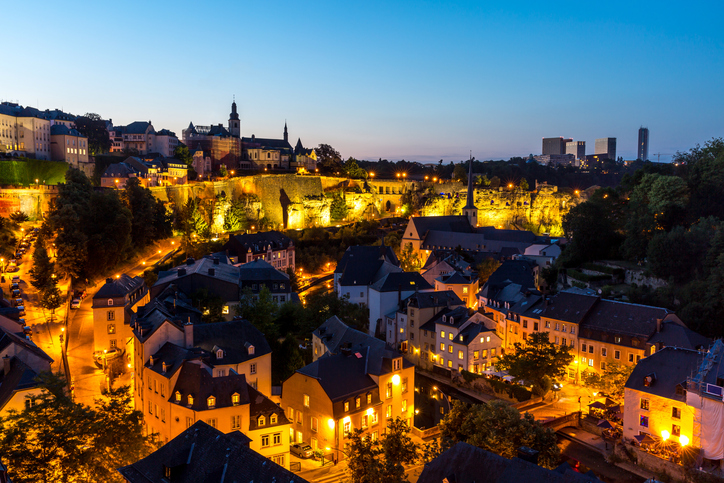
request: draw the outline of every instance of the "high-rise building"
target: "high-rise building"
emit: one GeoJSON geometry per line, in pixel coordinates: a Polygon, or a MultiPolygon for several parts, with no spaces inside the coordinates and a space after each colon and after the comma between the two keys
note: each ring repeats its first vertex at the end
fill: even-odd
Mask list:
{"type": "Polygon", "coordinates": [[[595,140],[595,154],[601,157],[605,155],[605,158],[612,160],[616,160],[616,138],[608,137],[610,138],[600,138],[595,140]]]}
{"type": "Polygon", "coordinates": [[[648,161],[649,145],[649,128],[641,126],[638,132],[638,150],[637,159],[644,161],[648,161]]]}
{"type": "Polygon", "coordinates": [[[585,145],[586,145],[585,141],[568,141],[565,146],[565,154],[573,154],[577,160],[585,159],[585,145]]]}
{"type": "Polygon", "coordinates": [[[557,155],[566,154],[566,143],[573,140],[570,138],[556,137],[558,138],[543,138],[542,143],[542,155],[546,155],[551,154],[557,155]]]}

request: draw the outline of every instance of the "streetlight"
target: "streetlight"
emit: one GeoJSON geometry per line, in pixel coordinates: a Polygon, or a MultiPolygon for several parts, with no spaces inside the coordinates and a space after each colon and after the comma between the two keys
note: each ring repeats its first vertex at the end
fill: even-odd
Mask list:
{"type": "Polygon", "coordinates": [[[375,174],[374,172],[369,172],[369,176],[372,178],[374,178],[375,174]]]}

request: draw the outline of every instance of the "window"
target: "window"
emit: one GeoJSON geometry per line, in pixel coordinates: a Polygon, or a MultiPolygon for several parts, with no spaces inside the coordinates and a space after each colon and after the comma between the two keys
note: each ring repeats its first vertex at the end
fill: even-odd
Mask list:
{"type": "Polygon", "coordinates": [[[113,306],[113,299],[108,299],[107,301],[107,305],[109,306],[113,306]]]}
{"type": "Polygon", "coordinates": [[[318,418],[314,417],[311,417],[311,429],[313,432],[317,432],[318,430],[318,418]]]}
{"type": "Polygon", "coordinates": [[[250,374],[256,374],[256,363],[251,363],[250,366],[250,374]]]}
{"type": "Polygon", "coordinates": [[[372,400],[372,394],[367,392],[366,399],[367,404],[371,404],[372,400]]]}
{"type": "Polygon", "coordinates": [[[284,466],[284,463],[285,455],[283,454],[279,455],[275,455],[271,457],[272,461],[277,464],[281,466],[284,466]]]}
{"type": "Polygon", "coordinates": [[[563,346],[567,346],[567,340],[566,338],[562,338],[561,341],[561,345],[563,346]]]}
{"type": "Polygon", "coordinates": [[[606,364],[603,360],[602,362],[601,360],[600,365],[601,370],[605,370],[606,368],[606,364]]]}
{"type": "Polygon", "coordinates": [[[587,363],[587,358],[585,357],[581,357],[581,363],[582,365],[586,365],[587,363]]]}
{"type": "Polygon", "coordinates": [[[548,329],[550,328],[550,321],[545,321],[545,328],[548,329]]]}
{"type": "Polygon", "coordinates": [[[558,323],[555,324],[555,329],[556,331],[560,331],[560,324],[558,323]]]}
{"type": "Polygon", "coordinates": [[[234,393],[233,395],[232,393],[232,405],[235,406],[239,405],[240,401],[240,396],[238,393],[234,393]]]}
{"type": "Polygon", "coordinates": [[[615,350],[614,353],[614,359],[619,360],[620,360],[620,352],[619,350],[615,350]]]}
{"type": "Polygon", "coordinates": [[[452,354],[453,352],[453,346],[451,343],[448,347],[448,353],[452,354]]]}
{"type": "Polygon", "coordinates": [[[392,405],[388,405],[386,411],[386,416],[387,418],[391,418],[392,416],[392,405]]]}
{"type": "Polygon", "coordinates": [[[571,334],[575,334],[575,326],[571,326],[570,331],[571,334]]]}
{"type": "Polygon", "coordinates": [[[275,433],[273,436],[273,444],[276,445],[280,445],[281,443],[281,433],[275,433]]]}
{"type": "Polygon", "coordinates": [[[181,398],[182,398],[181,394],[178,390],[175,394],[175,400],[177,403],[181,402],[181,398]]]}
{"type": "Polygon", "coordinates": [[[289,421],[293,421],[294,419],[294,410],[292,407],[288,407],[288,417],[289,421]]]}
{"type": "Polygon", "coordinates": [[[643,398],[640,401],[640,408],[643,410],[649,410],[650,403],[649,405],[649,399],[643,398]]]}
{"type": "Polygon", "coordinates": [[[588,361],[589,367],[593,367],[594,361],[592,358],[589,358],[588,361]]]}
{"type": "Polygon", "coordinates": [[[343,425],[343,430],[345,437],[349,437],[348,436],[351,431],[351,421],[347,418],[345,418],[343,425]]]}
{"type": "Polygon", "coordinates": [[[368,417],[366,414],[362,416],[361,421],[361,425],[362,429],[366,429],[368,426],[368,417]]]}
{"type": "Polygon", "coordinates": [[[441,331],[441,338],[444,339],[446,338],[445,331],[441,331]]]}
{"type": "Polygon", "coordinates": [[[261,442],[262,440],[262,447],[269,447],[270,445],[270,440],[269,435],[262,435],[261,442]]]}
{"type": "Polygon", "coordinates": [[[115,320],[115,312],[111,310],[107,311],[107,320],[109,321],[111,321],[115,320]]]}
{"type": "Polygon", "coordinates": [[[278,418],[277,414],[272,414],[270,417],[270,424],[277,424],[278,420],[278,418]]]}
{"type": "Polygon", "coordinates": [[[153,406],[152,401],[149,400],[148,405],[148,410],[151,415],[153,412],[153,406]]]}
{"type": "Polygon", "coordinates": [[[464,354],[462,350],[459,350],[458,353],[458,357],[460,360],[464,359],[464,354]]]}
{"type": "Polygon", "coordinates": [[[215,407],[216,400],[214,396],[209,396],[207,399],[207,404],[209,409],[214,409],[215,407]]]}
{"type": "Polygon", "coordinates": [[[601,356],[603,357],[607,357],[607,349],[606,347],[602,347],[601,350],[601,356]]]}
{"type": "Polygon", "coordinates": [[[453,365],[452,360],[448,360],[448,367],[451,368],[452,368],[453,365]]]}
{"type": "Polygon", "coordinates": [[[681,429],[680,425],[672,424],[672,429],[671,434],[674,436],[680,436],[681,434],[681,429]]]}
{"type": "Polygon", "coordinates": [[[350,408],[350,404],[349,401],[344,401],[344,412],[348,412],[350,408]]]}
{"type": "Polygon", "coordinates": [[[108,324],[107,327],[107,333],[110,334],[115,334],[115,324],[108,324]]]}
{"type": "Polygon", "coordinates": [[[407,411],[407,401],[406,399],[402,401],[402,411],[403,413],[407,411]]]}
{"type": "Polygon", "coordinates": [[[392,382],[388,382],[386,388],[386,398],[391,398],[392,396],[392,382]]]}
{"type": "Polygon", "coordinates": [[[584,352],[588,351],[587,350],[587,344],[583,343],[582,343],[581,347],[581,351],[584,352]]]}
{"type": "Polygon", "coordinates": [[[479,351],[477,350],[475,351],[474,352],[474,358],[475,360],[479,359],[479,351]]]}
{"type": "Polygon", "coordinates": [[[403,378],[402,379],[401,393],[406,393],[408,389],[408,379],[409,378],[405,377],[403,378]]]}
{"type": "Polygon", "coordinates": [[[445,345],[444,343],[440,343],[440,351],[443,352],[445,351],[445,345]]]}
{"type": "Polygon", "coordinates": [[[239,430],[241,427],[241,416],[239,415],[235,415],[231,416],[231,426],[232,430],[239,430]]]}
{"type": "Polygon", "coordinates": [[[616,344],[620,344],[622,339],[621,338],[620,336],[616,336],[615,338],[615,342],[616,344]]]}
{"type": "Polygon", "coordinates": [[[303,396],[303,401],[304,407],[310,407],[310,399],[309,395],[305,394],[303,396]]]}
{"type": "Polygon", "coordinates": [[[640,426],[648,428],[649,418],[648,416],[640,416],[640,426]]]}
{"type": "Polygon", "coordinates": [[[355,399],[355,408],[357,409],[361,407],[361,397],[357,396],[355,399]]]}
{"type": "Polygon", "coordinates": [[[188,402],[188,405],[191,406],[193,405],[194,400],[193,396],[189,394],[187,398],[188,402]]]}
{"type": "Polygon", "coordinates": [[[482,358],[487,358],[487,349],[483,349],[482,354],[482,358]]]}
{"type": "MultiPolygon", "coordinates": [[[[250,355],[254,355],[255,353],[255,347],[252,345],[251,344],[248,348],[248,354],[250,355]]],[[[255,368],[255,363],[254,366],[255,368]]]]}
{"type": "Polygon", "coordinates": [[[194,422],[193,417],[186,417],[186,426],[187,430],[190,426],[192,426],[194,422]]]}
{"type": "Polygon", "coordinates": [[[559,337],[557,336],[555,336],[555,344],[559,344],[559,337]]]}
{"type": "Polygon", "coordinates": [[[527,328],[528,326],[527,320],[524,319],[522,323],[523,327],[523,328],[527,328]]]}
{"type": "Polygon", "coordinates": [[[372,424],[377,424],[378,422],[378,414],[377,412],[373,412],[372,415],[372,424]]]}
{"type": "Polygon", "coordinates": [[[452,341],[454,337],[453,333],[451,332],[449,332],[448,335],[448,339],[452,341]]]}
{"type": "Polygon", "coordinates": [[[491,357],[495,357],[496,353],[496,349],[494,348],[492,348],[490,353],[491,357]]]}
{"type": "Polygon", "coordinates": [[[566,325],[564,324],[562,324],[561,329],[562,332],[566,332],[567,331],[566,329],[566,325]]]}
{"type": "Polygon", "coordinates": [[[257,426],[264,426],[266,422],[265,418],[262,414],[262,416],[259,416],[257,424],[259,425],[257,426]]]}
{"type": "Polygon", "coordinates": [[[361,298],[364,297],[364,292],[360,292],[360,296],[361,298]]]}
{"type": "Polygon", "coordinates": [[[634,362],[634,354],[630,353],[629,352],[628,357],[629,355],[628,360],[631,364],[632,363],[634,362]]]}
{"type": "Polygon", "coordinates": [[[208,424],[214,428],[217,428],[217,419],[215,418],[210,418],[212,419],[207,419],[206,422],[208,424]]]}
{"type": "Polygon", "coordinates": [[[681,409],[677,407],[673,407],[672,410],[672,418],[679,419],[681,418],[681,409]]]}

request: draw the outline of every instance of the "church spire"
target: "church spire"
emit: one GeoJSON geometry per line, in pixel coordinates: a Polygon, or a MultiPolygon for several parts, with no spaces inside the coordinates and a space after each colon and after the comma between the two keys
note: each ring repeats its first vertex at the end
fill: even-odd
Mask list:
{"type": "Polygon", "coordinates": [[[464,216],[467,216],[469,223],[475,228],[478,224],[478,211],[474,203],[473,173],[472,168],[473,159],[471,154],[470,156],[469,164],[467,198],[466,204],[462,211],[464,216]]]}
{"type": "Polygon", "coordinates": [[[285,119],[284,132],[283,137],[285,142],[288,142],[288,133],[286,120],[285,119]]]}

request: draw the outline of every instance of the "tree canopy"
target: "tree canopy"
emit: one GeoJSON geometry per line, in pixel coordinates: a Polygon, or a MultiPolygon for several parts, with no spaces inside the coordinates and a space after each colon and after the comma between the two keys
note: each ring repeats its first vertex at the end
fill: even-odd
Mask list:
{"type": "Polygon", "coordinates": [[[411,464],[417,460],[419,447],[409,436],[409,427],[405,421],[398,417],[388,420],[386,432],[378,439],[373,439],[363,433],[363,429],[356,429],[350,434],[347,452],[348,474],[352,483],[398,483],[408,481],[403,464],[411,464]]]}

